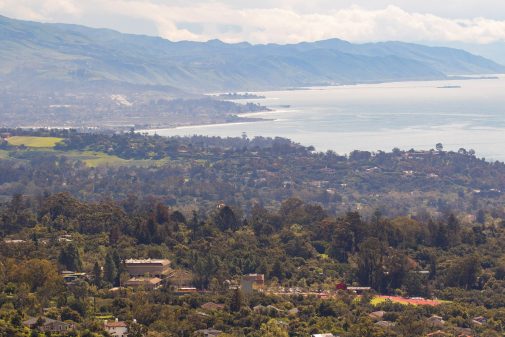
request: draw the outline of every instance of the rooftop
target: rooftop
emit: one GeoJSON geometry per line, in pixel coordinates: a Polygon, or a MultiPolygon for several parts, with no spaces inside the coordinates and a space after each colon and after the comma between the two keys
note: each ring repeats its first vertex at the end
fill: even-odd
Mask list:
{"type": "Polygon", "coordinates": [[[170,260],[166,259],[128,259],[124,261],[127,264],[155,264],[168,265],[170,264],[170,260]]]}
{"type": "Polygon", "coordinates": [[[156,285],[163,281],[159,278],[153,278],[139,277],[135,277],[130,279],[126,282],[129,284],[133,283],[146,284],[151,284],[156,285]]]}
{"type": "Polygon", "coordinates": [[[264,281],[264,274],[250,274],[242,276],[242,279],[245,280],[262,281],[264,281]]]}

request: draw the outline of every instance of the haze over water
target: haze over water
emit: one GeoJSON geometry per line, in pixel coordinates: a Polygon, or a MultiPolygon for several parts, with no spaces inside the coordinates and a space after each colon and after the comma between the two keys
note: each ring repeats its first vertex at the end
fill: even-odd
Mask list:
{"type": "Polygon", "coordinates": [[[267,118],[272,120],[262,122],[183,127],[173,129],[153,130],[149,132],[167,136],[178,135],[241,136],[244,131],[249,137],[260,136],[289,138],[306,146],[313,145],[319,151],[333,150],[340,154],[346,154],[353,150],[389,151],[393,148],[427,150],[434,148],[436,143],[441,142],[446,150],[457,150],[462,147],[476,150],[477,156],[492,160],[505,161],[505,75],[497,79],[483,79],[393,83],[315,88],[305,90],[260,92],[267,99],[253,100],[276,110],[271,112],[248,114],[243,116],[267,118]],[[450,86],[459,88],[441,88],[450,86]]]}

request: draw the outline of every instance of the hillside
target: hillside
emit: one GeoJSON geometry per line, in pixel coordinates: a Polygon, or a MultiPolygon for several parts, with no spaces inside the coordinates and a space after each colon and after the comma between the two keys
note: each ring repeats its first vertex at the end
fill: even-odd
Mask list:
{"type": "Polygon", "coordinates": [[[105,337],[109,322],[129,329],[128,336],[142,337],[203,336],[203,331],[214,331],[221,337],[279,337],[296,336],[385,337],[467,336],[498,337],[505,334],[505,207],[505,163],[481,161],[473,151],[400,151],[371,153],[354,151],[347,158],[331,152],[320,153],[281,138],[160,137],[132,133],[80,133],[74,130],[0,130],[0,336],[105,337]],[[50,327],[44,318],[70,331],[37,332],[50,327]]]}
{"type": "Polygon", "coordinates": [[[451,74],[479,74],[504,72],[505,68],[491,61],[460,50],[445,48],[433,48],[419,45],[394,42],[356,45],[340,40],[332,40],[292,45],[253,45],[246,43],[228,44],[215,40],[204,43],[196,42],[172,42],[161,38],[123,34],[112,30],[96,29],[73,25],[39,23],[15,20],[0,16],[0,79],[21,88],[25,86],[36,87],[41,84],[47,87],[81,86],[96,82],[105,83],[167,86],[192,91],[224,90],[228,89],[245,90],[345,83],[408,80],[442,79],[451,74]]]}

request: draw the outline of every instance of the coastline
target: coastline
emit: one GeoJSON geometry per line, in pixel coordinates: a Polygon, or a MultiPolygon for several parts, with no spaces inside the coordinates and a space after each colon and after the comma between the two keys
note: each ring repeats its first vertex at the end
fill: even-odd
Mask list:
{"type": "Polygon", "coordinates": [[[196,124],[191,124],[178,126],[168,127],[162,127],[144,128],[140,130],[135,130],[136,132],[145,133],[143,132],[152,133],[156,133],[157,131],[172,130],[181,130],[195,128],[207,128],[227,126],[234,125],[244,125],[253,123],[274,121],[276,119],[257,118],[243,118],[243,120],[230,122],[218,123],[196,124]]]}
{"type": "MultiPolygon", "coordinates": [[[[249,93],[260,95],[265,98],[255,98],[240,100],[243,103],[249,101],[259,102],[267,100],[279,100],[275,97],[269,97],[266,93],[301,91],[319,91],[330,90],[333,88],[350,88],[387,85],[392,86],[409,83],[417,86],[424,83],[427,87],[431,87],[432,83],[447,81],[450,83],[456,81],[481,80],[498,80],[505,76],[505,74],[482,74],[480,75],[449,75],[445,80],[434,80],[430,79],[426,80],[386,81],[359,83],[346,83],[332,84],[317,86],[290,88],[279,88],[274,90],[264,91],[246,91],[249,93]]],[[[237,121],[210,123],[199,123],[176,126],[156,126],[144,128],[138,132],[147,132],[151,133],[166,130],[182,130],[194,128],[198,128],[203,129],[233,125],[243,125],[251,123],[264,122],[274,122],[278,120],[277,118],[268,118],[268,116],[285,112],[293,112],[298,110],[290,108],[271,106],[266,105],[267,110],[263,111],[242,113],[236,115],[237,121]]],[[[204,95],[218,95],[223,93],[207,93],[204,95]]],[[[434,88],[440,89],[440,86],[434,88]]],[[[240,94],[243,92],[236,92],[240,94]]]]}

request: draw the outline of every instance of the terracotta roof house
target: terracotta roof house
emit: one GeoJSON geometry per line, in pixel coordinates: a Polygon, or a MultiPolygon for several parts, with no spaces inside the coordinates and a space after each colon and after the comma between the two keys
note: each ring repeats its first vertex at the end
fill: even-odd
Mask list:
{"type": "Polygon", "coordinates": [[[34,318],[31,318],[23,322],[23,325],[31,329],[36,329],[42,332],[65,332],[71,330],[75,328],[75,324],[71,323],[62,322],[62,321],[55,320],[45,317],[38,317],[34,318]]]}
{"type": "Polygon", "coordinates": [[[120,320],[119,322],[117,317],[115,321],[105,321],[104,324],[104,330],[112,336],[115,337],[126,337],[128,333],[128,326],[125,322],[121,321],[120,320]]]}

